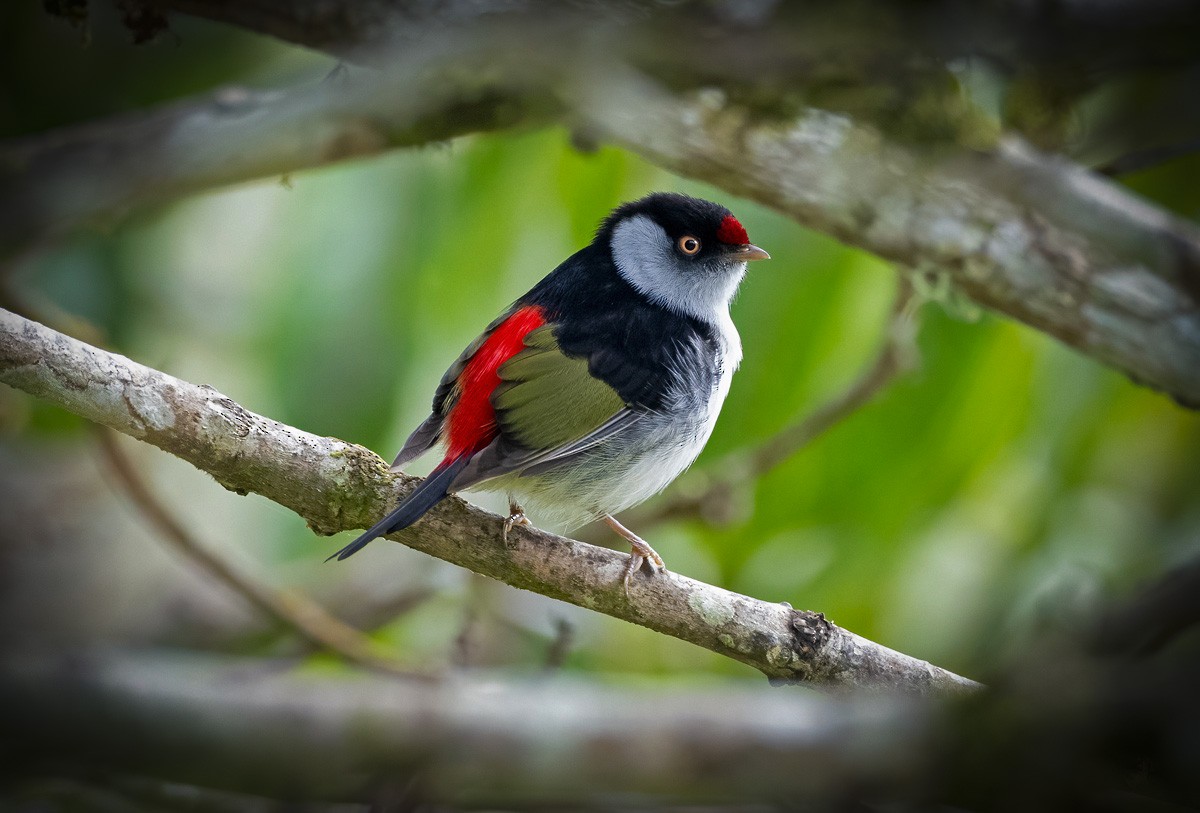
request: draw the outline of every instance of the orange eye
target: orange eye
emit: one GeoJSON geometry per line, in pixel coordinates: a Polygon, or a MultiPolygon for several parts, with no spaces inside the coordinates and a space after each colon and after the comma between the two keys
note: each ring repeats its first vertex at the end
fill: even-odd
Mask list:
{"type": "Polygon", "coordinates": [[[693,236],[687,235],[679,239],[678,244],[679,249],[686,255],[690,256],[694,256],[700,251],[701,245],[699,240],[693,236]]]}

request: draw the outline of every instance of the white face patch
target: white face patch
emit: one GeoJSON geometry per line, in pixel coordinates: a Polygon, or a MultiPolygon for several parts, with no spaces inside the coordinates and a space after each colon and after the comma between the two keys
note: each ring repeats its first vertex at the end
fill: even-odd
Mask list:
{"type": "Polygon", "coordinates": [[[729,321],[728,308],[746,271],[746,263],[726,263],[692,264],[677,255],[672,241],[663,229],[646,215],[636,215],[619,223],[613,231],[611,243],[614,261],[620,274],[637,290],[668,309],[693,316],[725,330],[729,321]]]}

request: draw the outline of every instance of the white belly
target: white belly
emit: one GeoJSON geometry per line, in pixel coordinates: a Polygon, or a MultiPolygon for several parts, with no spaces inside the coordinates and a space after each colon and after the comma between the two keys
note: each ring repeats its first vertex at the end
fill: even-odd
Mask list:
{"type": "Polygon", "coordinates": [[[707,401],[698,401],[694,393],[683,393],[667,402],[674,406],[643,418],[631,430],[591,450],[586,456],[566,467],[527,478],[507,478],[495,484],[516,496],[535,525],[566,532],[608,514],[616,514],[642,502],[665,488],[693,463],[710,437],[731,384],[732,375],[741,357],[737,334],[732,332],[733,343],[723,334],[725,351],[718,361],[721,371],[707,401]]]}

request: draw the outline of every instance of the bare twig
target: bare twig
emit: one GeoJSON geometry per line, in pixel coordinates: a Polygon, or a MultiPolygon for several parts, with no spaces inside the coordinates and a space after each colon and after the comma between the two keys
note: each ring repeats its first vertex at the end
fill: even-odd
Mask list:
{"type": "Polygon", "coordinates": [[[159,535],[187,559],[250,603],[255,608],[278,621],[321,650],[328,651],[356,664],[407,677],[429,677],[387,656],[364,634],[333,617],[303,592],[295,590],[277,590],[247,576],[196,540],[152,492],[118,442],[114,430],[101,426],[95,432],[104,459],[117,478],[126,494],[159,535]]]}
{"type": "Polygon", "coordinates": [[[634,527],[643,527],[671,519],[701,517],[716,524],[727,524],[736,518],[736,493],[793,456],[866,405],[891,383],[916,363],[914,296],[912,284],[901,274],[888,319],[884,327],[882,345],[865,370],[846,388],[799,421],[789,426],[751,450],[732,452],[694,476],[706,485],[701,488],[676,487],[663,499],[651,503],[644,509],[627,513],[634,527]]]}
{"type": "MultiPolygon", "coordinates": [[[[524,527],[515,529],[505,545],[501,540],[502,518],[449,498],[410,528],[389,538],[495,579],[638,624],[681,639],[750,665],[772,678],[834,689],[853,687],[932,694],[973,692],[979,684],[841,629],[820,615],[753,599],[670,572],[635,578],[627,591],[620,582],[627,555],[524,527]]],[[[320,533],[367,526],[416,485],[418,479],[389,473],[383,460],[361,447],[307,433],[254,414],[210,388],[197,386],[84,344],[7,311],[0,311],[0,380],[182,457],[238,493],[256,492],[300,514],[320,533]]]]}
{"type": "Polygon", "coordinates": [[[868,366],[851,385],[799,421],[763,443],[751,454],[750,471],[753,476],[760,476],[769,472],[869,403],[893,381],[916,364],[914,289],[905,275],[899,275],[893,304],[883,330],[883,340],[880,348],[868,366]]]}

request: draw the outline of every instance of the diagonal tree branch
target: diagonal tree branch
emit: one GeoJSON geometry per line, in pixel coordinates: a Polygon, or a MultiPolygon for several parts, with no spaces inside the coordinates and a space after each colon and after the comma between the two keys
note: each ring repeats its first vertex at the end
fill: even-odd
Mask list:
{"type": "Polygon", "coordinates": [[[131,114],[42,137],[16,139],[0,147],[0,256],[9,255],[37,241],[55,237],[80,224],[107,226],[139,208],[247,180],[279,175],[382,152],[388,149],[432,143],[468,133],[539,122],[543,117],[518,85],[516,75],[506,79],[457,66],[453,54],[439,53],[436,59],[420,50],[409,57],[397,73],[355,82],[343,77],[286,91],[252,91],[235,87],[142,114],[131,114]]]}
{"type": "MultiPolygon", "coordinates": [[[[922,694],[959,694],[978,688],[979,684],[864,639],[834,625],[821,615],[753,599],[672,573],[635,578],[628,594],[620,586],[625,555],[532,529],[514,530],[506,547],[501,538],[502,519],[455,499],[446,501],[415,526],[392,537],[409,546],[509,584],[607,614],[685,640],[754,667],[771,678],[829,688],[891,689],[922,694]]],[[[241,494],[256,492],[302,515],[319,534],[367,526],[418,481],[389,474],[382,460],[362,447],[306,433],[254,414],[207,386],[196,386],[77,341],[7,311],[0,311],[0,381],[163,449],[209,473],[222,485],[241,494]]]]}

